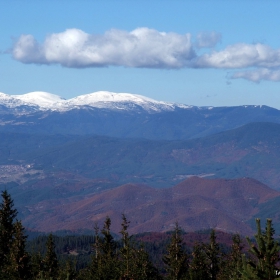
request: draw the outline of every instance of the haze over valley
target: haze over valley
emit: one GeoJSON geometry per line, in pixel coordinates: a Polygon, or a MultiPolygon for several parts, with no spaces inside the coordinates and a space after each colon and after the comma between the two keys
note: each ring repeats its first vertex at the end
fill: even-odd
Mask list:
{"type": "Polygon", "coordinates": [[[211,228],[215,228],[230,232],[252,233],[253,220],[256,215],[265,216],[268,211],[277,221],[279,212],[270,206],[276,204],[279,198],[280,138],[280,111],[266,106],[200,107],[156,101],[139,95],[98,92],[68,100],[63,99],[50,93],[34,92],[19,97],[2,94],[0,98],[1,111],[0,144],[1,189],[8,189],[19,208],[23,222],[28,228],[41,231],[72,230],[88,229],[97,221],[102,222],[107,215],[114,217],[113,229],[117,231],[122,213],[126,213],[133,221],[131,230],[135,232],[154,231],[169,231],[177,220],[188,231],[211,228]]]}

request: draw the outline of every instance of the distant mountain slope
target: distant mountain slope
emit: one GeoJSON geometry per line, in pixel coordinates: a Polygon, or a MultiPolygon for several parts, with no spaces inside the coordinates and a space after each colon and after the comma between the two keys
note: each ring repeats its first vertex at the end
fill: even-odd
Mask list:
{"type": "Polygon", "coordinates": [[[279,188],[280,176],[279,172],[280,166],[280,125],[269,123],[252,123],[237,129],[198,139],[185,141],[169,141],[125,140],[101,137],[90,137],[67,144],[53,150],[49,150],[40,156],[36,155],[35,163],[49,170],[59,169],[73,171],[77,171],[87,177],[100,178],[113,178],[121,183],[130,182],[140,182],[152,184],[158,187],[171,186],[176,179],[185,178],[191,175],[199,175],[208,174],[217,177],[229,178],[248,177],[255,178],[277,189],[279,188]]]}
{"type": "Polygon", "coordinates": [[[65,145],[69,142],[72,142],[82,137],[80,136],[68,135],[49,135],[43,134],[45,135],[36,134],[36,135],[24,133],[4,132],[0,132],[0,164],[17,163],[21,160],[26,159],[26,156],[33,151],[39,151],[59,145],[65,145]]]}
{"type": "Polygon", "coordinates": [[[197,138],[236,128],[251,122],[269,122],[280,123],[280,110],[264,106],[207,107],[200,107],[157,101],[143,96],[124,93],[98,92],[80,96],[67,100],[53,94],[42,92],[35,92],[22,95],[9,96],[0,92],[0,131],[18,132],[44,134],[58,134],[100,135],[124,138],[142,138],[158,140],[173,140],[197,138]]]}
{"type": "MultiPolygon", "coordinates": [[[[108,188],[127,183],[145,183],[159,188],[171,186],[175,183],[194,175],[203,177],[208,176],[224,178],[232,178],[249,177],[254,178],[276,189],[280,189],[280,125],[272,123],[252,123],[236,129],[197,139],[176,141],[156,141],[140,139],[123,139],[100,136],[48,136],[6,133],[1,133],[0,150],[1,156],[0,163],[4,166],[13,164],[17,166],[28,166],[26,173],[30,169],[34,184],[50,175],[53,179],[58,176],[75,178],[79,177],[86,181],[96,180],[102,182],[100,189],[108,188]],[[38,170],[38,178],[34,174],[38,170]]],[[[7,178],[0,178],[0,182],[8,182],[7,178]]],[[[28,177],[23,177],[24,181],[29,181],[28,177]]]]}
{"type": "Polygon", "coordinates": [[[71,110],[75,108],[81,108],[84,106],[96,108],[102,108],[114,110],[124,110],[129,111],[137,109],[137,107],[141,108],[148,112],[172,111],[176,108],[186,108],[193,107],[180,104],[170,103],[161,101],[157,101],[153,99],[144,96],[127,93],[117,93],[105,91],[101,91],[82,95],[67,100],[57,95],[46,92],[37,91],[39,92],[32,92],[21,95],[8,95],[0,92],[0,104],[11,109],[15,109],[22,106],[35,107],[37,111],[49,111],[47,110],[63,112],[71,110]]]}
{"type": "Polygon", "coordinates": [[[271,217],[277,222],[280,216],[278,206],[280,199],[279,192],[268,187],[262,183],[279,190],[280,174],[280,125],[273,123],[252,123],[236,129],[192,140],[160,141],[140,139],[123,139],[101,136],[79,135],[47,135],[0,132],[0,189],[8,189],[12,196],[26,226],[40,230],[75,229],[88,226],[96,220],[102,221],[107,214],[114,219],[113,226],[118,230],[122,211],[126,213],[132,222],[132,230],[136,232],[149,230],[164,231],[172,228],[177,219],[187,231],[213,227],[228,231],[239,231],[244,234],[251,232],[251,227],[255,228],[254,217],[264,218],[271,217]],[[146,185],[157,187],[152,189],[146,185]]]}
{"type": "Polygon", "coordinates": [[[29,206],[29,214],[24,217],[23,223],[28,227],[43,231],[53,231],[63,229],[75,230],[82,228],[92,229],[95,222],[102,223],[107,215],[112,218],[112,230],[118,232],[120,226],[122,213],[125,213],[130,221],[130,232],[136,233],[150,231],[167,231],[172,229],[176,221],[187,231],[193,231],[202,229],[213,228],[230,232],[238,232],[242,234],[251,234],[255,229],[250,227],[250,220],[254,215],[258,215],[260,206],[280,197],[280,193],[271,189],[257,181],[249,178],[231,180],[221,179],[205,179],[194,177],[186,180],[174,187],[160,190],[141,185],[129,184],[75,201],[55,200],[29,206]]]}

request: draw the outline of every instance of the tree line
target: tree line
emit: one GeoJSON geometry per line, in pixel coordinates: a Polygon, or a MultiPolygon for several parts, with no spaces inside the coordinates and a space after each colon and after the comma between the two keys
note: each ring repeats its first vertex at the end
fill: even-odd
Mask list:
{"type": "MultiPolygon", "coordinates": [[[[16,218],[18,213],[14,206],[13,200],[6,190],[1,193],[2,199],[0,206],[0,279],[14,279],[75,280],[85,280],[89,279],[98,280],[155,280],[159,279],[176,280],[182,279],[197,280],[248,279],[252,280],[265,279],[280,279],[279,253],[280,249],[279,242],[274,238],[275,234],[271,219],[267,219],[265,230],[261,229],[260,219],[256,219],[257,231],[254,242],[247,238],[248,245],[246,249],[238,233],[232,236],[232,245],[226,253],[216,239],[216,230],[211,230],[208,243],[196,242],[191,250],[187,250],[182,237],[182,230],[177,222],[169,242],[165,249],[165,253],[162,258],[162,267],[156,267],[144,245],[134,240],[133,236],[129,234],[128,228],[130,223],[125,215],[122,216],[120,239],[116,240],[110,230],[111,220],[107,216],[101,229],[96,224],[93,237],[82,240],[86,250],[90,249],[90,260],[84,267],[77,269],[77,259],[70,256],[60,260],[55,248],[55,236],[49,233],[42,250],[27,249],[27,236],[21,222],[16,218]]],[[[74,238],[70,242],[77,242],[74,238]]]]}

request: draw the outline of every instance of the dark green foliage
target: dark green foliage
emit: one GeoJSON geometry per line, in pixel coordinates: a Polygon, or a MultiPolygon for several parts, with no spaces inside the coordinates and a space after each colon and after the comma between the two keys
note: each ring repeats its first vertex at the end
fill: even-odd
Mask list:
{"type": "Polygon", "coordinates": [[[59,274],[58,276],[58,280],[75,280],[78,274],[76,270],[76,263],[71,260],[72,259],[67,259],[65,262],[60,264],[59,274]]]}
{"type": "Polygon", "coordinates": [[[41,256],[40,252],[33,251],[31,255],[31,279],[36,279],[43,275],[44,266],[42,254],[41,256]]]}
{"type": "Polygon", "coordinates": [[[15,231],[14,226],[14,219],[15,219],[17,215],[17,211],[18,210],[14,209],[14,205],[13,201],[7,191],[6,190],[1,193],[2,198],[2,202],[0,205],[0,268],[6,265],[9,259],[9,255],[13,240],[13,236],[15,231]]]}
{"type": "Polygon", "coordinates": [[[192,260],[190,264],[190,271],[189,275],[191,280],[197,280],[201,279],[205,280],[212,279],[214,280],[219,279],[224,279],[220,277],[223,260],[222,252],[219,245],[216,240],[216,235],[215,230],[212,229],[210,235],[210,239],[208,244],[195,244],[192,255],[192,260]]]}
{"type": "Polygon", "coordinates": [[[250,252],[256,260],[251,260],[247,261],[244,256],[243,261],[243,279],[264,279],[268,280],[275,279],[280,279],[280,275],[276,275],[276,271],[280,271],[276,264],[280,261],[279,254],[279,249],[280,249],[278,241],[274,240],[274,231],[271,219],[267,219],[265,232],[261,231],[260,219],[256,219],[257,233],[255,236],[257,245],[253,243],[247,238],[250,248],[249,252],[250,252]]]}
{"type": "Polygon", "coordinates": [[[168,279],[173,280],[186,279],[187,275],[188,267],[188,258],[187,254],[184,249],[184,246],[183,241],[181,235],[181,230],[178,225],[178,223],[176,223],[174,231],[171,238],[171,242],[168,247],[167,252],[168,253],[164,256],[163,260],[166,266],[167,276],[168,279]]]}
{"type": "Polygon", "coordinates": [[[189,278],[192,280],[199,280],[203,279],[206,280],[210,279],[210,277],[208,271],[208,264],[207,257],[205,253],[203,244],[201,244],[197,243],[194,247],[192,253],[192,259],[190,263],[189,274],[189,278]]]}
{"type": "MultiPolygon", "coordinates": [[[[2,259],[0,274],[0,280],[19,280],[23,279],[38,280],[131,280],[153,280],[162,279],[177,280],[181,279],[198,280],[235,280],[239,279],[246,280],[263,280],[280,279],[278,264],[280,260],[279,255],[280,245],[274,238],[274,230],[271,219],[267,219],[265,231],[261,231],[260,219],[256,220],[257,227],[256,244],[248,239],[249,249],[247,254],[243,253],[244,247],[239,235],[233,235],[232,239],[233,243],[230,250],[221,252],[221,247],[216,240],[216,232],[211,230],[209,243],[196,243],[192,251],[192,257],[190,261],[186,252],[181,230],[177,222],[169,243],[166,247],[166,253],[163,258],[166,270],[161,276],[150,259],[150,255],[146,250],[145,243],[139,244],[128,232],[129,222],[124,214],[122,218],[121,241],[116,241],[110,231],[111,221],[108,216],[105,220],[101,233],[96,225],[95,230],[95,236],[88,237],[84,236],[57,237],[52,235],[34,238],[33,244],[33,250],[27,254],[26,247],[27,236],[20,221],[15,221],[17,211],[13,206],[13,202],[9,194],[5,190],[2,194],[3,201],[0,208],[1,226],[1,243],[6,240],[8,244],[1,244],[2,259]],[[83,266],[78,266],[79,258],[83,256],[91,257],[91,261],[88,265],[85,257],[83,261],[83,266]],[[71,252],[79,255],[71,257],[71,252]],[[60,262],[57,256],[57,250],[60,257],[60,262]],[[94,241],[93,248],[90,241],[94,241]]],[[[156,248],[149,248],[150,253],[156,248]]],[[[167,232],[164,236],[170,236],[167,232]]],[[[165,251],[161,247],[161,253],[165,251]]]]}
{"type": "Polygon", "coordinates": [[[1,192],[2,200],[0,207],[0,279],[10,279],[10,254],[12,249],[15,231],[14,221],[17,215],[17,211],[14,207],[14,203],[7,191],[6,190],[1,192]]]}
{"type": "Polygon", "coordinates": [[[9,275],[10,279],[30,279],[30,257],[28,253],[26,251],[26,241],[27,237],[24,233],[24,228],[19,220],[14,225],[14,237],[11,248],[9,256],[9,266],[8,264],[9,275]]]}
{"type": "Polygon", "coordinates": [[[132,250],[131,237],[128,232],[129,222],[124,214],[122,216],[122,225],[121,223],[122,228],[120,233],[121,235],[122,247],[120,250],[120,261],[121,259],[120,266],[120,273],[122,278],[125,279],[129,279],[133,277],[133,257],[132,250]]]}
{"type": "Polygon", "coordinates": [[[44,263],[44,273],[45,277],[49,278],[53,278],[56,279],[58,275],[58,261],[57,256],[55,252],[55,245],[53,240],[53,236],[54,235],[50,234],[47,241],[46,245],[47,251],[45,257],[43,261],[44,263]]]}
{"type": "Polygon", "coordinates": [[[233,243],[231,248],[231,252],[226,260],[226,262],[222,268],[223,274],[228,279],[236,280],[241,279],[242,271],[242,258],[244,245],[243,245],[239,234],[234,234],[232,238],[233,243]]]}
{"type": "Polygon", "coordinates": [[[116,243],[113,237],[110,232],[111,221],[109,217],[107,217],[104,223],[103,228],[101,232],[103,235],[102,239],[99,234],[99,229],[97,225],[95,227],[95,241],[93,247],[93,253],[92,260],[90,264],[88,269],[87,276],[90,279],[102,280],[109,279],[119,279],[118,262],[116,251],[116,243]]]}
{"type": "Polygon", "coordinates": [[[216,280],[220,270],[220,267],[221,253],[219,245],[216,240],[216,235],[215,230],[212,230],[211,233],[210,238],[210,242],[205,247],[205,253],[207,257],[209,265],[208,271],[210,278],[211,279],[216,280]]]}
{"type": "Polygon", "coordinates": [[[150,260],[149,256],[145,250],[142,244],[139,247],[133,240],[133,236],[130,236],[128,232],[129,222],[124,214],[123,214],[122,219],[121,242],[122,246],[120,250],[120,265],[121,279],[127,280],[131,279],[148,280],[160,279],[157,269],[153,265],[150,260]]]}
{"type": "Polygon", "coordinates": [[[103,236],[103,241],[101,245],[102,255],[101,257],[102,263],[103,279],[118,279],[119,272],[118,269],[118,259],[116,249],[117,249],[117,245],[110,231],[111,221],[110,217],[106,217],[103,228],[101,232],[103,236]]]}
{"type": "Polygon", "coordinates": [[[152,280],[161,279],[161,278],[158,271],[155,267],[150,260],[150,256],[149,255],[145,250],[142,244],[139,249],[134,249],[134,279],[143,280],[148,280],[148,279],[152,280]]]}
{"type": "MultiPolygon", "coordinates": [[[[93,235],[88,236],[82,235],[72,236],[74,235],[68,236],[57,236],[53,235],[53,239],[55,244],[55,252],[57,255],[59,263],[65,263],[70,259],[71,262],[74,262],[77,270],[80,270],[86,267],[91,262],[92,245],[95,239],[93,235]]],[[[27,251],[33,256],[39,253],[41,257],[46,255],[46,244],[48,237],[45,235],[39,236],[27,242],[27,251]]]]}

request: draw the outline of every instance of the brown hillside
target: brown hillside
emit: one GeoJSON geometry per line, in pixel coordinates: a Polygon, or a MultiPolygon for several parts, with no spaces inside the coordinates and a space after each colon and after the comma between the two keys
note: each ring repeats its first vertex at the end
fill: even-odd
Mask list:
{"type": "Polygon", "coordinates": [[[186,231],[194,231],[202,229],[213,228],[229,232],[238,232],[242,234],[252,234],[252,230],[246,223],[252,216],[258,212],[258,205],[280,195],[280,193],[253,179],[246,178],[233,180],[221,179],[207,179],[192,177],[169,189],[155,189],[143,185],[127,184],[108,191],[83,198],[77,201],[57,200],[48,201],[46,207],[34,206],[31,215],[24,220],[24,224],[28,227],[43,231],[52,231],[64,229],[75,230],[81,228],[93,229],[94,223],[98,222],[101,227],[106,215],[110,216],[112,220],[112,231],[120,232],[121,216],[123,212],[131,222],[130,227],[130,232],[134,233],[152,231],[164,232],[173,229],[175,222],[178,221],[181,227],[186,231]]]}

